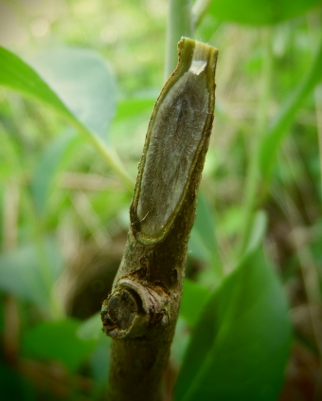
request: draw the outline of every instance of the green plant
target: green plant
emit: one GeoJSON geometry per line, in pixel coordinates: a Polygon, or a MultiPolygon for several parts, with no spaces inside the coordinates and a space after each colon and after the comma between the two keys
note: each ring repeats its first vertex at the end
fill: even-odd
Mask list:
{"type": "MultiPolygon", "coordinates": [[[[310,334],[295,325],[295,344],[305,344],[315,359],[321,358],[322,346],[317,311],[321,306],[321,253],[319,245],[322,235],[321,220],[317,218],[321,209],[321,155],[317,153],[315,126],[301,122],[311,120],[314,109],[321,113],[320,91],[322,47],[318,27],[321,20],[321,6],[305,19],[306,10],[318,5],[318,1],[277,2],[267,0],[259,6],[257,2],[196,1],[191,9],[190,1],[170,1],[167,47],[167,73],[173,69],[176,58],[176,44],[182,35],[197,37],[219,48],[217,105],[213,141],[210,147],[195,225],[191,236],[187,275],[177,331],[173,344],[172,373],[166,383],[171,387],[179,365],[180,371],[175,389],[175,400],[276,400],[280,391],[291,344],[291,330],[286,294],[294,306],[294,295],[289,289],[294,282],[302,284],[306,299],[296,298],[308,310],[310,334]],[[276,274],[277,263],[284,282],[284,288],[276,274]],[[278,258],[267,257],[267,249],[273,249],[278,258]]],[[[102,57],[92,51],[66,47],[40,53],[29,64],[3,47],[0,51],[0,83],[6,90],[1,91],[1,145],[2,253],[0,257],[1,319],[4,358],[0,365],[2,398],[35,400],[49,388],[55,398],[87,397],[95,400],[103,397],[108,367],[109,340],[103,336],[98,314],[82,322],[67,313],[73,287],[68,280],[79,275],[65,266],[77,257],[96,261],[97,250],[109,249],[102,259],[107,264],[120,237],[121,241],[128,224],[123,216],[130,202],[137,162],[147,121],[156,96],[134,93],[142,87],[161,86],[162,67],[158,69],[162,55],[152,53],[156,60],[149,63],[145,74],[132,68],[131,74],[124,73],[128,61],[114,62],[120,69],[118,81],[124,96],[117,100],[115,78],[102,57]],[[55,368],[60,371],[60,378],[55,377],[55,368]],[[26,100],[11,91],[26,95],[26,100]]],[[[131,45],[144,54],[163,41],[155,38],[140,44],[136,37],[131,45]]],[[[100,270],[91,282],[102,287],[104,281],[100,270]]],[[[117,53],[125,39],[121,38],[112,50],[117,53]]],[[[91,313],[78,311],[72,315],[83,318],[91,313]]],[[[129,1],[121,11],[131,10],[135,7],[129,1]]],[[[83,44],[76,34],[72,45],[83,44]]],[[[110,5],[113,12],[122,5],[110,5]]],[[[88,276],[88,269],[81,274],[88,276]]]]}

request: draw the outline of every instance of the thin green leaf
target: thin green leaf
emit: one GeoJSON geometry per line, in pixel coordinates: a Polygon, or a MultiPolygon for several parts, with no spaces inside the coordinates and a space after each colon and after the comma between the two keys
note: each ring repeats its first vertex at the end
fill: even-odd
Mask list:
{"type": "Polygon", "coordinates": [[[256,250],[248,255],[234,272],[226,279],[221,287],[215,292],[206,306],[197,324],[178,379],[176,390],[176,401],[208,400],[235,401],[275,401],[280,390],[283,378],[283,374],[289,351],[291,332],[285,295],[276,275],[260,250],[256,250]]]}
{"type": "Polygon", "coordinates": [[[258,210],[255,214],[250,236],[246,250],[246,253],[254,251],[255,249],[259,247],[262,241],[266,231],[268,221],[266,213],[264,210],[258,210]]]}
{"type": "Polygon", "coordinates": [[[294,119],[298,111],[300,106],[306,97],[312,92],[315,87],[322,79],[322,71],[321,67],[322,63],[322,35],[321,38],[317,53],[307,74],[296,88],[284,105],[268,133],[264,136],[260,146],[259,159],[259,166],[263,177],[268,183],[276,158],[276,154],[283,139],[289,131],[289,128],[294,119]]]}

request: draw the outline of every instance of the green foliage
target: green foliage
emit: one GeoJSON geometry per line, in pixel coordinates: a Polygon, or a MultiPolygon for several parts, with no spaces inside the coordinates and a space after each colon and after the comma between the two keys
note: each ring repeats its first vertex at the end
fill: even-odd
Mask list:
{"type": "MultiPolygon", "coordinates": [[[[98,310],[121,256],[128,226],[128,210],[135,176],[151,111],[163,79],[166,13],[163,2],[147,1],[106,2],[69,0],[52,21],[44,11],[16,7],[13,13],[25,34],[23,45],[13,42],[0,50],[0,198],[3,205],[1,215],[0,291],[1,301],[0,337],[4,339],[0,367],[0,399],[44,399],[31,371],[21,369],[24,360],[50,366],[53,362],[69,375],[72,383],[66,399],[103,399],[109,365],[108,350],[110,340],[103,335],[98,310]],[[90,305],[96,296],[100,302],[83,313],[90,318],[80,322],[71,317],[79,299],[90,305]],[[17,342],[16,355],[8,338],[8,330],[17,342]],[[85,390],[77,381],[80,377],[91,382],[85,390]],[[20,322],[20,333],[15,331],[15,318],[20,322]],[[16,302],[16,316],[10,306],[12,301],[16,302]],[[48,23],[48,34],[39,35],[48,23]],[[6,357],[13,367],[4,362],[6,357]]],[[[187,278],[185,282],[178,326],[173,344],[172,367],[181,367],[175,390],[175,400],[254,400],[275,401],[283,383],[290,350],[291,328],[287,298],[294,314],[299,306],[321,308],[322,269],[321,258],[321,155],[318,151],[317,131],[321,137],[317,123],[321,110],[321,8],[319,0],[201,1],[194,2],[192,15],[197,26],[194,36],[219,48],[217,75],[216,116],[198,204],[196,220],[189,243],[187,278]]],[[[304,330],[292,321],[298,348],[304,344],[313,361],[317,361],[322,336],[312,314],[310,326],[304,330]]],[[[54,384],[49,391],[53,400],[59,398],[54,384]]],[[[173,43],[181,39],[174,34],[173,43]]]]}
{"type": "Polygon", "coordinates": [[[0,288],[4,291],[14,294],[17,297],[35,304],[41,310],[47,313],[51,313],[52,304],[51,306],[52,289],[57,279],[60,275],[63,269],[64,265],[59,249],[54,241],[47,241],[39,246],[37,243],[26,244],[10,252],[5,253],[0,256],[0,288]]]}
{"type": "Polygon", "coordinates": [[[115,86],[113,76],[108,69],[105,61],[95,53],[85,49],[67,49],[51,50],[38,55],[33,62],[35,70],[6,49],[0,48],[1,69],[0,84],[15,90],[49,105],[58,113],[88,134],[106,141],[108,127],[114,114],[115,102],[115,86]]]}
{"type": "Polygon", "coordinates": [[[27,357],[51,361],[51,360],[58,361],[64,365],[70,372],[74,372],[78,369],[94,348],[97,343],[93,340],[89,340],[85,341],[78,336],[77,331],[80,323],[70,319],[60,321],[43,322],[25,332],[22,341],[22,353],[27,357]]]}
{"type": "Polygon", "coordinates": [[[178,401],[217,399],[224,400],[275,400],[281,387],[283,373],[290,345],[290,326],[285,295],[277,277],[260,250],[255,250],[249,254],[214,293],[202,312],[194,330],[193,335],[182,366],[176,389],[176,397],[178,401]]]}

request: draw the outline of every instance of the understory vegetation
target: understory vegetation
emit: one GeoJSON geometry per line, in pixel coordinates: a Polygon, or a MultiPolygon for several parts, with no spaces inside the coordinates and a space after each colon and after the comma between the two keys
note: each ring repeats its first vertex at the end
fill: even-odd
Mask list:
{"type": "MultiPolygon", "coordinates": [[[[102,301],[109,292],[124,249],[129,223],[128,211],[133,193],[135,178],[153,105],[165,79],[165,58],[186,31],[166,41],[168,1],[162,0],[62,0],[6,1],[0,0],[0,88],[0,341],[0,400],[104,400],[109,364],[109,338],[102,332],[99,314],[102,301]]],[[[191,20],[194,26],[190,35],[219,49],[214,127],[202,179],[195,224],[191,233],[182,303],[169,365],[165,375],[163,401],[243,400],[252,401],[317,401],[322,399],[322,213],[322,13],[321,2],[316,0],[214,1],[192,1],[191,20]]],[[[188,16],[172,15],[174,25],[188,16]]],[[[181,0],[168,3],[186,6],[191,2],[181,0]]]]}

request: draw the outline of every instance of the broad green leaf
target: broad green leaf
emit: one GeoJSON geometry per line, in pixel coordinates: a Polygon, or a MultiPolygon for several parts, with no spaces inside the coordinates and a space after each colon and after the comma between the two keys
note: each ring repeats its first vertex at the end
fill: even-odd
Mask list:
{"type": "Polygon", "coordinates": [[[176,390],[176,401],[214,400],[227,401],[275,401],[279,393],[283,378],[284,371],[289,352],[291,333],[287,305],[283,289],[273,269],[267,262],[261,250],[257,250],[248,254],[237,269],[228,277],[210,299],[196,325],[191,342],[188,348],[178,380],[176,390]]]}
{"type": "Polygon", "coordinates": [[[320,0],[296,0],[292,1],[288,0],[263,0],[259,1],[253,0],[246,0],[242,1],[232,0],[214,0],[210,2],[209,13],[221,21],[231,21],[243,24],[255,25],[255,26],[271,24],[277,23],[297,16],[318,5],[321,4],[320,0]]]}
{"type": "Polygon", "coordinates": [[[40,53],[31,63],[34,68],[49,86],[53,90],[76,119],[82,123],[91,133],[106,141],[108,127],[115,113],[115,100],[116,98],[114,78],[105,60],[96,53],[90,50],[78,48],[64,48],[60,49],[54,49],[40,53]]]}
{"type": "Polygon", "coordinates": [[[0,287],[3,291],[11,293],[20,298],[36,304],[41,310],[50,312],[51,308],[51,292],[55,282],[59,276],[63,268],[63,261],[57,245],[52,241],[45,241],[43,249],[39,250],[35,244],[25,245],[10,252],[4,253],[0,255],[0,287]]]}
{"type": "Polygon", "coordinates": [[[186,321],[191,327],[194,327],[208,298],[209,298],[210,292],[207,288],[199,284],[188,279],[184,280],[183,294],[181,302],[180,310],[180,314],[186,321]]]}
{"type": "Polygon", "coordinates": [[[22,353],[27,357],[36,358],[41,360],[58,361],[64,364],[70,372],[76,371],[94,349],[96,345],[96,341],[90,340],[85,341],[80,338],[77,333],[79,326],[79,322],[71,319],[66,320],[46,322],[41,323],[25,332],[22,341],[22,353]]]}
{"type": "Polygon", "coordinates": [[[105,141],[107,137],[107,129],[115,110],[115,86],[114,79],[104,60],[97,54],[89,50],[69,48],[53,50],[40,54],[33,62],[34,68],[6,49],[0,47],[0,84],[9,88],[36,99],[48,105],[79,128],[81,126],[85,129],[88,135],[97,137],[105,141]]]}
{"type": "Polygon", "coordinates": [[[42,153],[36,166],[34,174],[32,178],[31,189],[34,200],[37,207],[37,212],[44,213],[46,209],[46,205],[50,190],[64,156],[67,154],[71,147],[79,142],[79,137],[72,133],[60,136],[54,139],[45,149],[42,153]]]}
{"type": "Polygon", "coordinates": [[[49,105],[62,115],[69,119],[73,119],[72,113],[53,90],[49,86],[31,67],[14,54],[2,47],[0,47],[0,84],[11,89],[18,91],[23,94],[34,98],[44,103],[49,105]]]}
{"type": "Polygon", "coordinates": [[[19,92],[35,99],[49,106],[76,127],[104,158],[128,188],[133,188],[133,181],[124,168],[116,152],[106,146],[107,136],[107,129],[114,114],[115,104],[115,86],[114,79],[105,62],[99,55],[88,50],[80,49],[65,49],[53,50],[43,54],[33,61],[36,69],[34,69],[8,50],[0,47],[0,85],[19,92]]]}
{"type": "Polygon", "coordinates": [[[289,128],[295,117],[304,99],[312,92],[314,88],[322,79],[322,71],[321,67],[322,63],[322,36],[321,38],[319,47],[316,55],[307,74],[295,89],[283,106],[279,114],[276,118],[271,128],[263,139],[261,143],[259,155],[259,165],[262,175],[268,183],[276,158],[276,154],[281,144],[283,139],[289,131],[289,128]]]}

